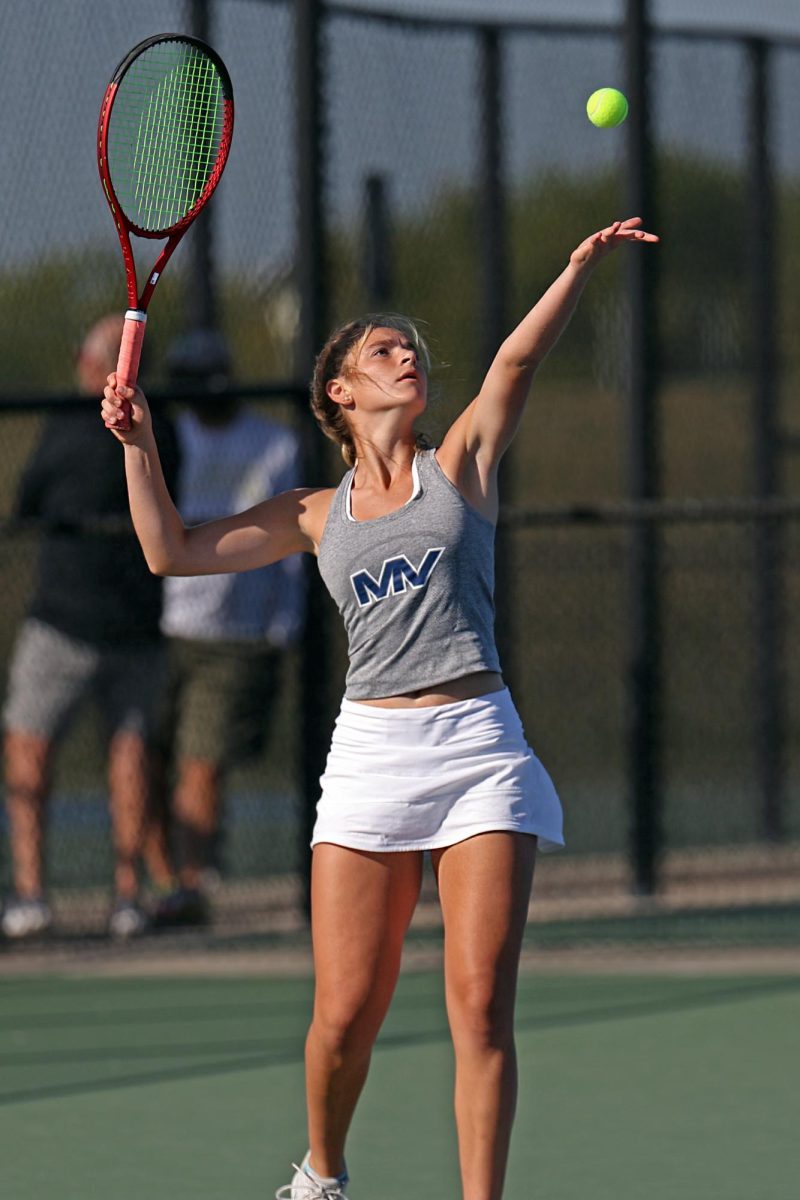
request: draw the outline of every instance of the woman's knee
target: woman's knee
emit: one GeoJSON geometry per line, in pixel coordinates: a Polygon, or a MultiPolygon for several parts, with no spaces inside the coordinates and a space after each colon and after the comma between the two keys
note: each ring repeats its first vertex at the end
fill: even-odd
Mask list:
{"type": "Polygon", "coordinates": [[[368,1003],[349,1002],[338,998],[334,1000],[316,1000],[310,1034],[311,1039],[324,1048],[327,1053],[337,1056],[367,1052],[372,1048],[381,1025],[381,1016],[368,1003]]]}
{"type": "Polygon", "coordinates": [[[461,1041],[465,1040],[477,1048],[508,1048],[513,1042],[514,997],[513,990],[507,981],[500,979],[492,972],[474,972],[461,975],[458,979],[448,981],[447,998],[448,1013],[454,1037],[461,1041]]]}

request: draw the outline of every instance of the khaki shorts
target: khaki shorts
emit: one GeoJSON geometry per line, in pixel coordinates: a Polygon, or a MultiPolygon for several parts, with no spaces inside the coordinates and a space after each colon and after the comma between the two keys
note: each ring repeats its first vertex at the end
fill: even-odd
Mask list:
{"type": "Polygon", "coordinates": [[[273,702],[279,687],[280,652],[262,643],[210,641],[195,639],[169,638],[168,677],[159,724],[159,746],[167,757],[201,759],[226,767],[243,762],[258,755],[265,744],[273,702]]]}
{"type": "Polygon", "coordinates": [[[3,721],[7,731],[25,732],[55,741],[64,735],[82,703],[93,700],[109,734],[124,731],[148,737],[154,732],[165,676],[166,655],[163,644],[121,648],[94,645],[71,637],[38,619],[28,618],[21,627],[12,655],[3,721]]]}

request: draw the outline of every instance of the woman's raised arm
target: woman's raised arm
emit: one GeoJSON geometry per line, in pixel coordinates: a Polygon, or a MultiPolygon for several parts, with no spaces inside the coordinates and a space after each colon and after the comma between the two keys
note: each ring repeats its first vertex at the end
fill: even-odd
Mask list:
{"type": "Polygon", "coordinates": [[[486,376],[478,395],[456,420],[444,439],[440,455],[442,465],[452,458],[454,470],[463,476],[465,456],[477,464],[481,491],[485,495],[490,483],[490,476],[514,436],[525,406],[534,374],[567,326],[590,274],[598,263],[616,248],[626,242],[658,242],[658,237],[641,229],[641,218],[617,221],[587,238],[573,252],[565,269],[502,344],[486,376]]]}

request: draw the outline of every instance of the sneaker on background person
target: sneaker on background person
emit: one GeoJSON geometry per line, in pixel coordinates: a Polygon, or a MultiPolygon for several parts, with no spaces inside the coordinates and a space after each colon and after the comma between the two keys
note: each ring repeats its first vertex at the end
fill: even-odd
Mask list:
{"type": "Polygon", "coordinates": [[[52,915],[49,905],[40,897],[29,898],[13,896],[7,903],[3,911],[2,920],[2,931],[8,939],[21,940],[42,935],[49,931],[52,925],[52,915]]]}
{"type": "Polygon", "coordinates": [[[211,916],[210,901],[205,893],[199,889],[179,887],[163,896],[157,903],[153,917],[154,928],[186,927],[191,926],[196,927],[209,925],[211,916]]]}
{"type": "Polygon", "coordinates": [[[150,920],[148,916],[140,906],[131,900],[118,900],[113,909],[109,918],[108,929],[109,936],[117,940],[123,941],[142,936],[150,927],[150,920]]]}

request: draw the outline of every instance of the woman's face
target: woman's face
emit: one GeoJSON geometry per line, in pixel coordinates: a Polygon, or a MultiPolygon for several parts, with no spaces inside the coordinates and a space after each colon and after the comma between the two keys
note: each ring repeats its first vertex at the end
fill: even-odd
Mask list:
{"type": "Polygon", "coordinates": [[[424,409],[427,396],[427,374],[419,359],[416,347],[406,333],[391,327],[375,327],[352,351],[347,363],[346,388],[357,401],[357,406],[363,409],[384,410],[402,405],[412,407],[416,413],[424,409]]]}

